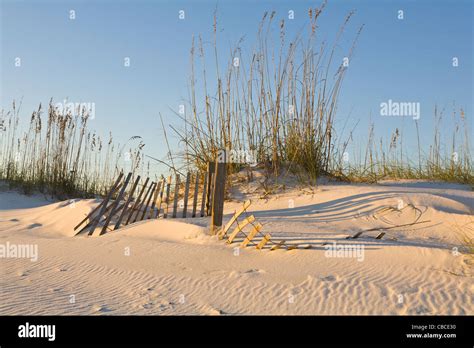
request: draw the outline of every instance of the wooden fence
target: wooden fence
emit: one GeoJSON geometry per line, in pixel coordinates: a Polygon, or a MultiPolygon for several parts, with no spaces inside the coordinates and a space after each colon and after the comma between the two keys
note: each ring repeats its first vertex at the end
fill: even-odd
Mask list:
{"type": "Polygon", "coordinates": [[[191,218],[212,216],[211,231],[222,225],[222,214],[224,201],[225,167],[210,161],[206,173],[189,172],[183,177],[178,174],[173,176],[163,177],[155,182],[149,178],[133,177],[131,172],[125,178],[122,172],[118,177],[101,203],[80,222],[75,227],[76,235],[87,231],[88,235],[97,234],[101,235],[109,231],[116,230],[133,223],[149,219],[168,218],[191,218]]]}

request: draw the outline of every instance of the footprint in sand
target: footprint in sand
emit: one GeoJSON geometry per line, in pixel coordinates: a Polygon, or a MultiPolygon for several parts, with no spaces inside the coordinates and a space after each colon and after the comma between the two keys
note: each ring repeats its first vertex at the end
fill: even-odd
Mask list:
{"type": "Polygon", "coordinates": [[[48,287],[47,292],[51,293],[58,292],[62,289],[59,288],[49,288],[48,287]]]}
{"type": "Polygon", "coordinates": [[[27,229],[34,229],[42,226],[42,224],[38,223],[34,223],[29,225],[28,224],[27,229]]]}
{"type": "Polygon", "coordinates": [[[222,310],[213,308],[209,308],[206,314],[209,315],[224,315],[229,314],[227,313],[222,310]]]}
{"type": "Polygon", "coordinates": [[[330,276],[320,277],[321,280],[326,281],[335,281],[338,279],[334,276],[332,275],[328,275],[330,276]]]}
{"type": "Polygon", "coordinates": [[[428,308],[422,305],[421,305],[417,307],[416,307],[414,311],[415,311],[416,314],[427,314],[431,312],[432,311],[428,308]]]}
{"type": "Polygon", "coordinates": [[[101,313],[110,312],[113,310],[104,305],[99,305],[97,304],[92,307],[92,311],[96,313],[101,313]]]}
{"type": "Polygon", "coordinates": [[[405,288],[403,292],[401,293],[410,294],[415,294],[419,292],[423,292],[422,289],[421,289],[417,287],[408,287],[410,288],[405,288]]]}
{"type": "Polygon", "coordinates": [[[142,304],[138,307],[145,309],[150,309],[154,307],[154,303],[150,302],[142,304]]]}
{"type": "Polygon", "coordinates": [[[16,273],[18,277],[25,277],[29,275],[30,271],[26,270],[18,270],[16,273]]]}
{"type": "Polygon", "coordinates": [[[175,304],[166,300],[162,300],[159,305],[159,310],[161,311],[170,310],[174,310],[175,304]]]}
{"type": "Polygon", "coordinates": [[[254,275],[258,275],[266,273],[266,271],[265,270],[257,269],[250,269],[248,270],[243,272],[243,274],[254,275]]]}

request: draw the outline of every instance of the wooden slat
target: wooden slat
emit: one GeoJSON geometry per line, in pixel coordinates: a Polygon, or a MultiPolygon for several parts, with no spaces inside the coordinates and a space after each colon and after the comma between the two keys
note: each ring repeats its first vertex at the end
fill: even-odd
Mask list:
{"type": "Polygon", "coordinates": [[[212,212],[211,213],[212,208],[212,204],[214,192],[214,179],[215,173],[210,173],[212,174],[208,177],[211,182],[208,186],[207,200],[206,211],[207,216],[211,216],[212,212]]]}
{"type": "Polygon", "coordinates": [[[156,218],[159,218],[162,202],[164,191],[165,191],[166,181],[163,177],[162,180],[162,186],[160,191],[159,198],[157,205],[157,213],[156,218]]]}
{"type": "Polygon", "coordinates": [[[227,233],[230,228],[237,219],[251,204],[251,200],[246,200],[248,201],[245,201],[242,207],[237,211],[234,214],[231,218],[227,223],[224,228],[219,231],[218,235],[219,239],[223,239],[227,233]]]}
{"type": "Polygon", "coordinates": [[[156,191],[157,184],[156,182],[152,184],[152,188],[145,205],[144,208],[142,215],[140,220],[144,220],[145,217],[148,210],[148,208],[152,199],[155,189],[156,191]]]}
{"type": "Polygon", "coordinates": [[[189,189],[191,177],[191,173],[189,172],[187,172],[185,187],[184,198],[184,203],[182,217],[185,218],[186,218],[187,212],[188,201],[189,189]]]}
{"type": "MultiPolygon", "coordinates": [[[[125,203],[121,203],[123,204],[119,204],[119,205],[115,212],[110,214],[113,219],[113,215],[114,216],[119,212],[125,207],[125,203]]],[[[107,229],[112,230],[112,228],[109,228],[107,229]]],[[[107,212],[104,214],[107,215],[107,212]]]]}
{"type": "Polygon", "coordinates": [[[227,241],[228,244],[231,244],[240,231],[247,225],[254,222],[255,220],[254,216],[252,215],[251,215],[245,219],[240,223],[238,225],[229,236],[228,240],[227,241]]]}
{"type": "MultiPolygon", "coordinates": [[[[88,220],[91,220],[91,217],[103,206],[105,201],[103,199],[85,218],[74,227],[74,231],[75,230],[81,226],[82,224],[88,220]]],[[[117,187],[114,193],[120,188],[118,187],[117,187]]]]}
{"type": "Polygon", "coordinates": [[[92,235],[99,222],[101,217],[104,213],[107,207],[107,205],[112,195],[119,184],[123,177],[123,172],[121,172],[119,176],[107,195],[105,199],[104,198],[105,202],[104,204],[101,208],[95,221],[91,224],[90,229],[88,235],[92,235]]]}
{"type": "Polygon", "coordinates": [[[203,188],[201,205],[201,209],[200,216],[203,217],[204,217],[205,213],[206,196],[207,184],[207,179],[208,177],[207,172],[204,176],[203,188]]]}
{"type": "Polygon", "coordinates": [[[197,204],[198,200],[199,188],[199,174],[200,173],[196,172],[195,177],[194,193],[193,200],[193,205],[192,216],[193,218],[196,217],[197,204]]]}
{"type": "Polygon", "coordinates": [[[223,222],[223,216],[225,193],[226,169],[226,162],[220,162],[215,164],[215,175],[213,187],[212,202],[211,234],[215,235],[222,226],[223,222]]]}
{"type": "Polygon", "coordinates": [[[119,204],[123,197],[130,180],[132,175],[131,171],[127,176],[118,196],[114,202],[110,213],[106,219],[103,227],[99,234],[100,235],[106,233],[107,229],[112,217],[117,211],[119,204]]]}
{"type": "Polygon", "coordinates": [[[125,225],[127,225],[129,224],[134,212],[135,212],[138,207],[140,203],[144,192],[146,188],[149,181],[149,178],[146,178],[145,182],[132,208],[125,223],[125,225]]]}
{"type": "MultiPolygon", "coordinates": [[[[92,218],[89,221],[80,231],[76,233],[76,235],[80,234],[86,230],[90,229],[91,226],[95,224],[97,228],[100,223],[102,217],[107,217],[107,215],[111,210],[113,206],[115,201],[110,198],[106,203],[104,198],[103,202],[104,204],[101,209],[106,208],[100,216],[100,211],[92,218]]],[[[121,188],[123,184],[121,183],[112,191],[116,192],[121,188]]],[[[89,230],[88,235],[90,235],[90,231],[89,230]]],[[[111,197],[114,194],[112,193],[111,197]]]]}
{"type": "Polygon", "coordinates": [[[242,242],[240,247],[243,248],[245,248],[251,241],[261,230],[264,227],[259,223],[257,223],[250,232],[247,236],[242,242]]]}
{"type": "Polygon", "coordinates": [[[172,176],[169,176],[167,184],[166,193],[166,198],[165,202],[166,206],[166,210],[164,210],[164,218],[167,218],[169,210],[170,192],[170,188],[171,184],[172,176]]]}
{"type": "Polygon", "coordinates": [[[363,231],[360,231],[358,232],[352,236],[349,236],[345,238],[347,239],[355,239],[359,237],[361,234],[362,236],[363,231]]]}
{"type": "Polygon", "coordinates": [[[279,249],[284,245],[286,241],[284,240],[281,241],[271,247],[270,250],[271,251],[279,249]]]}
{"type": "Polygon", "coordinates": [[[147,190],[145,195],[144,195],[142,200],[137,208],[137,210],[135,214],[135,218],[133,219],[133,223],[139,221],[139,217],[142,209],[146,201],[150,194],[151,189],[153,188],[155,183],[153,182],[151,182],[151,183],[147,190]]]}
{"type": "Polygon", "coordinates": [[[173,210],[172,217],[175,218],[177,217],[178,199],[179,195],[180,174],[176,174],[175,181],[175,187],[173,201],[173,210]]]}
{"type": "Polygon", "coordinates": [[[120,228],[121,223],[129,207],[129,205],[133,198],[134,193],[138,184],[140,180],[140,176],[137,176],[137,177],[134,183],[130,192],[129,193],[128,198],[124,206],[121,214],[114,227],[114,230],[120,228]]]}
{"type": "Polygon", "coordinates": [[[207,193],[206,198],[206,215],[209,216],[210,214],[211,209],[212,205],[212,198],[213,190],[212,186],[214,181],[213,177],[215,173],[215,162],[208,162],[207,173],[208,177],[207,178],[207,190],[206,188],[207,193]]]}
{"type": "Polygon", "coordinates": [[[161,190],[162,185],[162,181],[160,181],[159,183],[158,181],[156,188],[155,187],[154,193],[152,205],[150,209],[150,213],[149,214],[148,219],[152,219],[154,216],[154,212],[157,200],[158,195],[161,190]]]}
{"type": "MultiPolygon", "coordinates": [[[[98,220],[100,224],[100,220],[102,216],[97,215],[89,221],[83,228],[78,231],[75,235],[81,234],[84,231],[88,229],[91,225],[93,223],[98,220]]],[[[115,201],[111,202],[107,207],[103,215],[103,216],[107,216],[107,215],[110,211],[115,201]]]]}
{"type": "Polygon", "coordinates": [[[262,240],[260,241],[256,247],[257,249],[261,250],[265,245],[271,238],[271,235],[270,234],[266,234],[262,240]]]}

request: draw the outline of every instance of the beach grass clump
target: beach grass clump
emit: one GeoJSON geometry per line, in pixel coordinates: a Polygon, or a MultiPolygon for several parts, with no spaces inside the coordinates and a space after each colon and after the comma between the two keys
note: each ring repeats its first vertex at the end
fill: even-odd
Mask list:
{"type": "Polygon", "coordinates": [[[14,101],[10,111],[0,111],[0,150],[0,180],[6,181],[10,186],[20,188],[26,193],[38,191],[60,198],[73,197],[88,197],[104,194],[112,184],[117,174],[125,168],[135,173],[143,166],[142,144],[125,152],[124,145],[120,148],[113,143],[112,133],[106,142],[95,132],[88,129],[88,124],[90,116],[85,108],[63,112],[56,107],[51,100],[48,106],[46,119],[41,104],[31,115],[27,129],[22,129],[20,121],[20,108],[14,101]]]}
{"type": "MultiPolygon", "coordinates": [[[[433,142],[430,146],[421,146],[418,135],[418,149],[406,149],[402,130],[396,128],[389,139],[377,138],[373,124],[368,131],[365,153],[359,153],[364,146],[349,154],[349,146],[354,145],[353,130],[347,135],[337,127],[337,106],[347,68],[346,64],[352,57],[363,26],[356,29],[346,51],[342,52],[344,45],[340,42],[355,12],[348,12],[332,44],[320,39],[319,19],[325,8],[326,2],[318,8],[309,9],[307,35],[301,32],[291,40],[286,39],[285,20],[277,21],[275,12],[265,12],[258,28],[253,49],[246,55],[242,39],[231,49],[228,58],[219,57],[217,15],[214,16],[211,65],[201,36],[192,40],[190,55],[191,67],[188,106],[185,113],[176,113],[185,125],[180,128],[172,127],[184,147],[173,156],[183,159],[186,164],[204,170],[207,162],[215,160],[221,149],[236,153],[249,152],[255,163],[263,165],[274,178],[281,177],[282,172],[290,171],[314,181],[322,175],[352,182],[375,182],[385,179],[423,179],[467,183],[474,183],[473,166],[470,150],[468,125],[464,111],[458,113],[451,146],[444,146],[440,132],[442,116],[435,107],[434,113],[435,123],[433,142]]],[[[250,166],[244,161],[230,161],[229,174],[250,166]]],[[[417,133],[419,124],[415,120],[417,133]]]]}
{"type": "MultiPolygon", "coordinates": [[[[214,159],[220,149],[251,153],[256,161],[269,167],[274,175],[278,175],[286,163],[293,163],[315,177],[331,168],[335,149],[334,121],[340,89],[347,69],[336,55],[340,40],[354,12],[349,13],[343,22],[334,42],[330,45],[324,41],[319,42],[317,32],[318,20],[325,6],[324,2],[321,7],[308,10],[308,35],[299,34],[291,40],[287,39],[284,20],[276,22],[276,12],[265,12],[256,34],[255,46],[249,55],[245,56],[241,46],[243,39],[232,49],[224,70],[221,66],[222,58],[218,56],[218,39],[217,14],[214,15],[213,65],[214,73],[209,75],[206,64],[206,54],[201,36],[198,40],[193,39],[191,51],[191,65],[189,113],[180,116],[184,120],[185,128],[176,130],[179,138],[185,145],[185,150],[178,155],[199,168],[203,168],[206,162],[214,159]],[[209,88],[209,81],[215,81],[215,88],[209,88]],[[276,26],[278,35],[273,34],[276,26]],[[196,72],[199,65],[201,73],[196,72]]],[[[345,57],[350,59],[362,28],[359,28],[345,57]]],[[[231,172],[240,169],[244,164],[234,161],[230,166],[231,172]]]]}
{"type": "Polygon", "coordinates": [[[474,171],[471,150],[469,126],[463,109],[455,110],[447,121],[454,125],[450,138],[444,138],[441,129],[443,129],[443,112],[434,107],[433,118],[432,142],[423,147],[420,142],[418,121],[415,121],[415,125],[417,137],[417,146],[407,149],[404,145],[403,132],[397,128],[392,133],[389,140],[384,142],[383,137],[376,141],[373,123],[369,128],[367,143],[363,155],[355,155],[355,164],[348,162],[340,161],[338,167],[333,171],[333,175],[351,182],[375,182],[385,179],[418,179],[462,183],[474,185],[474,171]],[[443,145],[448,142],[449,146],[443,145]]]}

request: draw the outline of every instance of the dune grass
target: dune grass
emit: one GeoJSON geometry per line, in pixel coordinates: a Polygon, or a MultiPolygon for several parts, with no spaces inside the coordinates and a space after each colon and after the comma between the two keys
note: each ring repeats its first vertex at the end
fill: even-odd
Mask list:
{"type": "Polygon", "coordinates": [[[384,142],[382,138],[377,142],[375,140],[373,124],[369,129],[365,151],[363,158],[358,158],[355,165],[341,161],[331,174],[349,181],[376,182],[383,179],[419,179],[474,184],[474,178],[473,163],[470,150],[469,126],[466,119],[464,111],[460,108],[459,113],[454,110],[449,121],[455,125],[450,141],[450,146],[443,145],[442,138],[442,114],[436,106],[433,111],[434,119],[433,139],[430,144],[424,146],[429,148],[426,154],[419,140],[419,130],[418,121],[415,121],[417,137],[417,147],[408,149],[403,146],[403,133],[397,128],[392,134],[389,142],[384,142]]]}
{"type": "Polygon", "coordinates": [[[88,130],[89,115],[84,108],[73,113],[70,111],[65,114],[60,112],[50,101],[45,121],[41,104],[37,110],[32,113],[28,128],[22,130],[20,122],[20,106],[13,102],[11,110],[6,112],[2,110],[0,114],[0,180],[5,180],[10,186],[20,188],[26,193],[38,191],[60,198],[73,197],[88,197],[104,194],[112,184],[119,171],[126,169],[135,173],[144,167],[142,152],[144,144],[140,143],[133,149],[126,150],[125,146],[120,147],[114,143],[111,133],[106,143],[95,132],[88,130]]]}
{"type": "MultiPolygon", "coordinates": [[[[319,42],[318,20],[325,8],[324,2],[321,7],[308,10],[308,35],[299,35],[289,42],[286,37],[284,20],[277,22],[275,12],[265,13],[257,31],[256,47],[245,56],[242,38],[231,51],[227,59],[218,56],[218,35],[217,14],[214,15],[213,46],[210,65],[201,35],[197,40],[193,38],[191,50],[191,68],[188,106],[184,115],[177,113],[185,126],[173,129],[184,146],[184,150],[173,154],[189,164],[202,169],[208,160],[213,160],[220,150],[251,153],[258,163],[265,166],[270,176],[280,177],[282,171],[291,171],[309,178],[313,182],[322,175],[352,182],[376,182],[383,179],[424,179],[474,184],[473,165],[470,151],[468,123],[464,111],[455,112],[452,121],[456,123],[451,146],[443,146],[441,133],[443,114],[435,108],[434,115],[435,126],[432,145],[421,144],[418,137],[418,148],[406,150],[402,133],[397,127],[388,141],[378,140],[373,126],[369,127],[364,154],[348,153],[349,145],[353,144],[352,132],[344,138],[343,131],[336,128],[337,110],[339,96],[347,68],[343,61],[350,61],[355,49],[357,40],[362,31],[362,26],[353,33],[352,44],[341,60],[341,40],[354,13],[350,11],[344,19],[333,43],[319,42]],[[214,67],[214,72],[210,74],[207,65],[214,67]],[[224,70],[221,66],[223,61],[228,62],[224,70]],[[279,38],[275,40],[274,32],[279,32],[279,38]]],[[[230,163],[230,173],[241,170],[245,163],[230,163]]],[[[358,151],[364,151],[364,145],[360,144],[358,151]]],[[[414,121],[418,135],[418,121],[414,121]]]]}
{"type": "MultiPolygon", "coordinates": [[[[178,154],[200,167],[216,156],[219,149],[225,149],[251,152],[259,163],[264,163],[271,167],[273,173],[278,176],[282,163],[289,162],[301,167],[315,177],[321,172],[329,169],[334,151],[333,124],[341,85],[347,68],[334,62],[334,55],[345,28],[352,16],[352,12],[347,15],[333,45],[316,42],[318,19],[324,8],[325,2],[320,8],[310,9],[308,15],[310,23],[308,35],[299,35],[291,41],[286,40],[285,20],[275,24],[275,12],[265,13],[256,35],[256,46],[248,57],[243,57],[240,45],[243,39],[232,49],[226,69],[221,71],[217,45],[217,14],[214,15],[214,40],[215,96],[209,92],[205,53],[201,36],[196,44],[194,39],[191,50],[191,65],[189,114],[179,115],[185,123],[184,130],[175,130],[186,146],[184,153],[178,154]],[[276,24],[279,33],[278,44],[274,44],[272,32],[276,24]],[[202,67],[201,84],[197,85],[196,65],[202,67]]],[[[347,55],[350,60],[358,36],[362,28],[360,28],[347,55]]]]}

